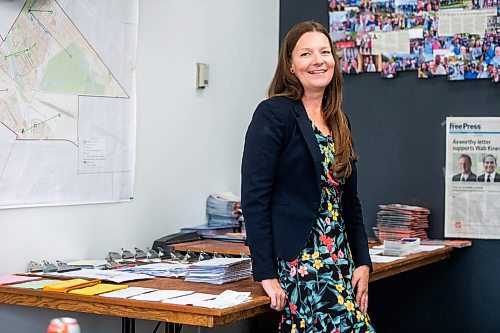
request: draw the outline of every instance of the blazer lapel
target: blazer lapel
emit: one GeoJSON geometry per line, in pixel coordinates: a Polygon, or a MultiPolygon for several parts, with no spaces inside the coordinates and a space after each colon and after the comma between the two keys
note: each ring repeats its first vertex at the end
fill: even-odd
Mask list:
{"type": "Polygon", "coordinates": [[[311,122],[308,117],[305,109],[301,101],[294,101],[294,109],[299,127],[306,142],[308,148],[311,154],[314,164],[318,186],[321,184],[320,176],[322,172],[321,154],[317,140],[313,130],[311,122]]]}

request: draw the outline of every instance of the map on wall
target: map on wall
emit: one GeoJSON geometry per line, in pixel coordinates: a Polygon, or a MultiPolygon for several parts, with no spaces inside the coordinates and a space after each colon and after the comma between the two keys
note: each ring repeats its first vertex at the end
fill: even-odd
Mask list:
{"type": "Polygon", "coordinates": [[[81,204],[130,200],[133,195],[135,156],[135,58],[136,48],[138,8],[137,0],[78,0],[36,0],[20,1],[0,1],[0,208],[49,205],[81,204]]]}

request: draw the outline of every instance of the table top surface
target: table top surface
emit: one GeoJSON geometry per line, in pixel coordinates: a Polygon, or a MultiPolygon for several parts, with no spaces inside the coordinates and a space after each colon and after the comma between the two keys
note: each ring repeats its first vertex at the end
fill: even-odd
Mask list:
{"type": "MultiPolygon", "coordinates": [[[[404,259],[388,263],[373,263],[373,271],[370,276],[370,282],[375,281],[381,278],[393,275],[412,269],[426,265],[441,260],[448,258],[453,248],[449,247],[444,247],[444,248],[428,252],[421,252],[407,256],[404,259]]],[[[174,249],[180,251],[188,251],[198,252],[203,251],[209,253],[215,253],[213,252],[235,255],[239,255],[243,253],[246,255],[251,255],[248,247],[241,243],[231,242],[226,242],[215,240],[205,239],[196,241],[176,244],[173,245],[174,249]]],[[[370,246],[377,245],[378,243],[373,242],[370,246]]]]}
{"type": "MultiPolygon", "coordinates": [[[[110,298],[95,296],[87,296],[18,288],[7,286],[0,286],[0,303],[73,311],[114,316],[179,323],[184,324],[212,327],[249,318],[262,313],[270,311],[269,306],[270,301],[260,285],[252,280],[248,279],[221,285],[187,282],[181,279],[167,278],[155,278],[155,279],[125,283],[129,286],[149,287],[164,290],[191,290],[204,293],[219,294],[227,289],[238,291],[250,291],[252,300],[239,305],[223,309],[213,309],[198,307],[178,305],[157,302],[110,298]]],[[[374,269],[370,277],[370,282],[442,260],[450,256],[452,248],[446,247],[435,251],[412,254],[401,260],[385,264],[373,264],[374,269]]],[[[175,249],[181,251],[187,250],[196,251],[202,250],[208,253],[216,252],[232,254],[247,253],[248,248],[242,244],[208,240],[202,240],[188,243],[176,244],[175,249]]]]}

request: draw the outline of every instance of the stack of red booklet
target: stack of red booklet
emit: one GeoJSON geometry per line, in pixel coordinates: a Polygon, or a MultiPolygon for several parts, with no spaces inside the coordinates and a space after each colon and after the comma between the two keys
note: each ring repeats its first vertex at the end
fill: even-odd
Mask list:
{"type": "Polygon", "coordinates": [[[377,214],[377,226],[373,228],[376,237],[382,242],[385,240],[399,240],[402,238],[412,238],[416,237],[422,240],[429,239],[425,230],[429,227],[428,218],[430,214],[430,209],[422,207],[399,204],[388,204],[384,205],[379,205],[379,211],[377,214]]]}

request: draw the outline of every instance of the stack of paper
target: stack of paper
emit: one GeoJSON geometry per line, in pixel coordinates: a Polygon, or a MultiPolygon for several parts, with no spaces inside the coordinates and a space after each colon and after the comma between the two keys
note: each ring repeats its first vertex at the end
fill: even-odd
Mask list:
{"type": "Polygon", "coordinates": [[[159,290],[147,293],[146,293],[131,297],[130,299],[145,301],[158,301],[156,302],[162,301],[173,298],[179,298],[179,297],[192,294],[195,291],[173,290],[159,290]]]}
{"type": "Polygon", "coordinates": [[[76,267],[81,268],[100,269],[104,269],[108,267],[109,265],[107,261],[105,260],[78,260],[76,261],[68,262],[67,265],[76,267]]]}
{"type": "Polygon", "coordinates": [[[149,275],[143,274],[139,274],[124,272],[116,270],[110,270],[88,269],[81,269],[81,270],[62,273],[49,273],[44,275],[64,277],[81,278],[96,279],[108,281],[118,283],[122,283],[128,281],[132,281],[146,279],[151,279],[155,277],[149,275]]]}
{"type": "Polygon", "coordinates": [[[249,301],[253,298],[250,297],[250,292],[238,292],[230,290],[226,290],[214,299],[207,300],[199,302],[193,305],[202,307],[213,308],[218,308],[220,309],[229,307],[244,303],[249,301]]]}
{"type": "Polygon", "coordinates": [[[241,214],[241,208],[240,199],[232,193],[222,193],[220,194],[212,194],[207,198],[206,205],[207,222],[208,226],[239,227],[240,225],[238,219],[241,214]]]}
{"type": "Polygon", "coordinates": [[[73,294],[90,296],[97,295],[105,293],[114,291],[128,288],[128,286],[126,285],[114,284],[107,284],[101,283],[96,285],[88,287],[77,289],[72,290],[67,293],[73,294]]]}
{"type": "Polygon", "coordinates": [[[420,242],[421,244],[420,238],[403,238],[402,237],[401,242],[408,244],[410,249],[410,253],[416,253],[421,252],[421,248],[420,242]]]}
{"type": "Polygon", "coordinates": [[[185,280],[191,282],[205,282],[215,284],[221,284],[248,278],[251,274],[251,262],[250,258],[216,258],[214,259],[206,260],[188,266],[187,274],[185,280]]]}
{"type": "Polygon", "coordinates": [[[17,275],[13,274],[9,274],[9,275],[0,276],[0,285],[7,285],[25,282],[39,280],[41,279],[41,277],[25,276],[17,275]]]}
{"type": "Polygon", "coordinates": [[[467,247],[472,245],[471,241],[466,239],[454,240],[433,239],[429,239],[424,241],[420,243],[427,245],[444,245],[453,247],[458,248],[467,247]]]}
{"type": "Polygon", "coordinates": [[[184,277],[186,274],[187,268],[186,264],[160,263],[155,263],[153,264],[139,265],[139,266],[120,269],[119,271],[132,273],[139,274],[144,274],[152,276],[161,277],[175,277],[173,278],[184,277]]]}
{"type": "Polygon", "coordinates": [[[100,281],[99,280],[95,280],[73,279],[69,279],[71,280],[66,280],[58,282],[54,284],[49,284],[44,286],[44,290],[47,291],[59,292],[66,293],[72,290],[86,287],[93,286],[100,283],[100,281]]]}
{"type": "Polygon", "coordinates": [[[384,250],[383,254],[387,256],[395,256],[399,257],[409,255],[412,247],[411,243],[407,243],[399,241],[391,241],[385,240],[384,243],[384,250]]]}
{"type": "Polygon", "coordinates": [[[373,228],[376,237],[382,242],[385,240],[398,240],[407,237],[417,237],[423,240],[428,238],[425,229],[429,226],[428,221],[428,217],[430,214],[430,210],[426,208],[399,204],[390,204],[386,205],[379,205],[379,211],[377,214],[377,226],[373,228]]]}
{"type": "Polygon", "coordinates": [[[209,300],[214,299],[218,296],[217,295],[202,293],[193,293],[188,295],[180,297],[164,299],[162,302],[164,303],[180,305],[191,305],[196,306],[200,303],[209,300]]]}
{"type": "Polygon", "coordinates": [[[60,280],[53,280],[43,279],[45,280],[40,280],[22,283],[11,285],[11,287],[13,287],[25,289],[43,289],[45,285],[54,284],[60,282],[60,280]]]}
{"type": "Polygon", "coordinates": [[[154,291],[158,290],[153,288],[137,287],[130,287],[125,289],[113,291],[106,293],[101,294],[100,296],[112,298],[117,298],[124,299],[154,291]]]}
{"type": "Polygon", "coordinates": [[[376,254],[378,255],[370,255],[370,256],[372,263],[388,263],[403,259],[406,257],[400,257],[386,256],[380,255],[376,254]]]}

